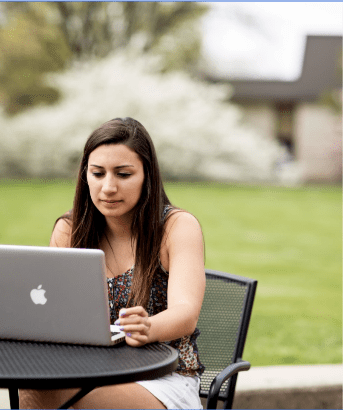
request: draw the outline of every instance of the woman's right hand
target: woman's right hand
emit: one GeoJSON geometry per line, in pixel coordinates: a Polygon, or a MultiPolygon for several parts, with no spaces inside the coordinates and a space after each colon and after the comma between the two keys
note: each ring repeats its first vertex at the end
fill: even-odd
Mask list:
{"type": "Polygon", "coordinates": [[[126,343],[133,347],[139,347],[151,342],[150,337],[149,339],[150,334],[151,322],[150,318],[146,310],[141,306],[136,306],[136,307],[121,309],[119,313],[119,319],[115,322],[126,335],[126,343]]]}

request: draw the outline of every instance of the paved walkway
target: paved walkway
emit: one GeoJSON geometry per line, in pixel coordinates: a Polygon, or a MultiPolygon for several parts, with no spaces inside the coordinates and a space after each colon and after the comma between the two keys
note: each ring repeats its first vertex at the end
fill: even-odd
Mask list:
{"type": "Polygon", "coordinates": [[[338,364],[336,365],[298,365],[278,366],[252,367],[249,371],[240,373],[237,382],[236,391],[247,391],[263,389],[295,388],[329,386],[343,385],[343,365],[338,364]]]}
{"type": "MultiPolygon", "coordinates": [[[[253,367],[247,372],[241,372],[238,379],[236,391],[248,391],[268,389],[297,388],[335,386],[343,384],[343,365],[317,365],[295,366],[291,365],[287,366],[279,366],[253,367]]],[[[4,389],[0,389],[0,409],[9,409],[9,402],[8,391],[4,389]]]]}

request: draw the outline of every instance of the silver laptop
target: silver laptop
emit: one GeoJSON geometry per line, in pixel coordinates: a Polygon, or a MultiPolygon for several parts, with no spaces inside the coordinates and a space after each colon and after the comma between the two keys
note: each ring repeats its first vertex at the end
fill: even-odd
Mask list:
{"type": "Polygon", "coordinates": [[[98,345],[113,345],[125,340],[125,335],[116,325],[110,325],[109,309],[105,269],[104,254],[101,250],[26,246],[0,245],[0,339],[12,339],[98,345]]]}

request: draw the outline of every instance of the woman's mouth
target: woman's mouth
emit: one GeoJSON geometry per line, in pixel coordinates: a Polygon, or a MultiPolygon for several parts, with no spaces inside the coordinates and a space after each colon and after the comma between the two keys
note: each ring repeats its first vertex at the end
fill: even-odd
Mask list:
{"type": "Polygon", "coordinates": [[[119,200],[119,201],[108,200],[101,200],[103,203],[111,205],[114,205],[119,203],[123,201],[119,200]]]}

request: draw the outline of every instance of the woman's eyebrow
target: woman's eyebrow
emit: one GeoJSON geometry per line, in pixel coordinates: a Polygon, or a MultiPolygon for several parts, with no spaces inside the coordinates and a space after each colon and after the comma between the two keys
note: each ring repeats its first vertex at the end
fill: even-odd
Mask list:
{"type": "MultiPolygon", "coordinates": [[[[117,169],[129,167],[134,167],[134,165],[130,165],[126,164],[128,165],[122,165],[114,167],[114,169],[117,169]]],[[[97,168],[102,168],[103,170],[103,167],[95,164],[91,164],[89,165],[97,168]]]]}

